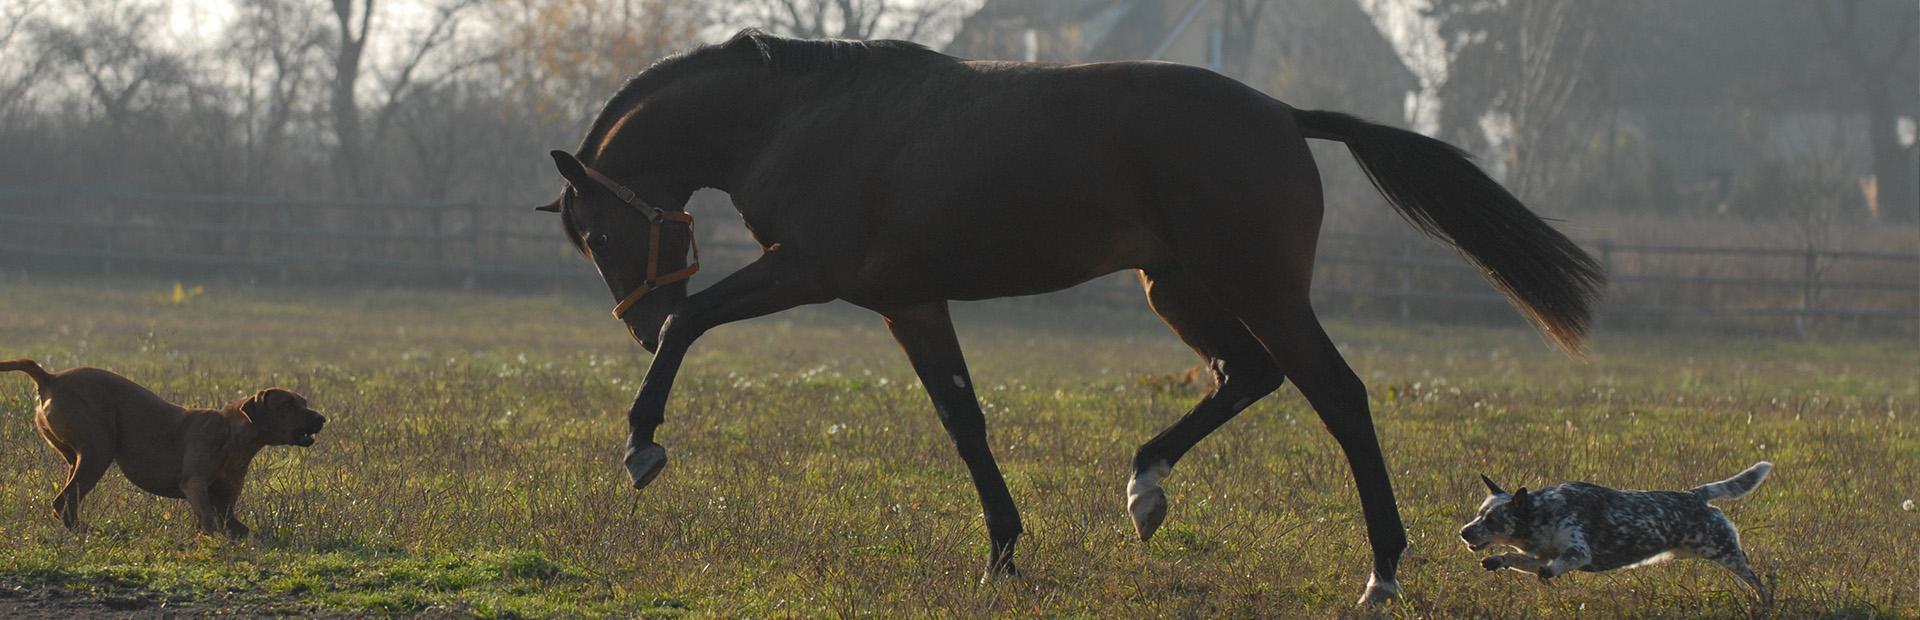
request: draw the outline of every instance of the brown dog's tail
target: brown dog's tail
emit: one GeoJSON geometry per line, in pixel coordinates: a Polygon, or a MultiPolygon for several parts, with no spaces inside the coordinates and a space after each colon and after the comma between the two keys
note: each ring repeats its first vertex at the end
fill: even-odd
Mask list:
{"type": "Polygon", "coordinates": [[[35,383],[37,387],[44,389],[53,377],[34,361],[30,359],[21,358],[7,361],[0,361],[0,372],[11,371],[25,372],[35,383]]]}

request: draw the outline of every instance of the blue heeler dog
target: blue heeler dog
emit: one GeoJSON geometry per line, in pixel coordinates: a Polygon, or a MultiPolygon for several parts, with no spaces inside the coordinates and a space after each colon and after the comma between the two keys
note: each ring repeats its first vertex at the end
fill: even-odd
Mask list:
{"type": "Polygon", "coordinates": [[[1480,476],[1491,494],[1482,502],[1475,519],[1462,528],[1460,536],[1473,552],[1499,543],[1521,550],[1485,558],[1481,565],[1490,572],[1505,568],[1537,575],[1543,582],[1574,570],[1597,572],[1649,564],[1673,558],[1706,558],[1727,567],[1748,584],[1763,601],[1771,599],[1769,588],[1756,575],[1738,541],[1737,531],[1724,514],[1707,503],[1719,499],[1739,499],[1758,487],[1773,466],[1764,460],[1731,478],[1685,491],[1622,491],[1576,481],[1530,492],[1524,487],[1510,494],[1484,475],[1480,476]]]}

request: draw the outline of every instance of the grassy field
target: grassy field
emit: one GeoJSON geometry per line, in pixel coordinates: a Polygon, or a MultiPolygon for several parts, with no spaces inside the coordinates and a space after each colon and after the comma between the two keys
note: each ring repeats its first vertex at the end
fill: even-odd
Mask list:
{"type": "MultiPolygon", "coordinates": [[[[1168,483],[1173,514],[1152,543],[1135,541],[1121,499],[1132,451],[1199,396],[1180,376],[1194,358],[1143,310],[1051,309],[1029,303],[966,304],[957,312],[998,455],[1029,529],[1020,550],[1021,577],[977,585],[986,544],[973,489],[916,381],[876,319],[828,306],[720,329],[693,350],[660,435],[674,462],[644,494],[631,491],[620,466],[625,408],[648,360],[593,297],[512,297],[414,292],[215,287],[180,304],[153,281],[0,282],[0,357],[30,356],[53,368],[90,364],[123,373],[175,401],[208,407],[274,384],[305,393],[332,421],[312,449],[275,448],[263,453],[239,510],[256,537],[233,543],[192,535],[185,503],[142,495],[113,472],[83,507],[89,534],[66,533],[48,509],[63,466],[30,428],[33,391],[24,375],[0,375],[0,612],[61,616],[76,612],[439,613],[491,615],[1292,617],[1349,614],[1369,565],[1360,514],[1343,458],[1298,394],[1287,389],[1261,402],[1187,456],[1168,483]]],[[[1408,596],[1388,616],[1746,616],[1751,608],[1729,574],[1705,562],[1681,562],[1602,575],[1574,574],[1547,586],[1519,573],[1486,574],[1454,535],[1478,504],[1482,471],[1511,488],[1576,479],[1633,488],[1684,488],[1724,477],[1764,458],[1777,464],[1773,477],[1747,500],[1724,503],[1761,571],[1778,576],[1780,616],[1920,616],[1920,514],[1901,505],[1920,496],[1920,349],[1909,339],[1802,342],[1679,335],[1599,334],[1586,362],[1561,357],[1530,331],[1338,323],[1329,327],[1367,383],[1412,542],[1401,574],[1408,596]]]]}

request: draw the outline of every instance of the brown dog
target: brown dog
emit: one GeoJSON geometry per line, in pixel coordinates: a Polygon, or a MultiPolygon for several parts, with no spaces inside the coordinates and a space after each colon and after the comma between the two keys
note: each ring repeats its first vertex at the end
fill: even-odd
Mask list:
{"type": "Polygon", "coordinates": [[[243,537],[250,531],[233,514],[250,462],[261,448],[270,445],[310,446],[326,419],[308,408],[306,399],[285,389],[269,388],[218,410],[186,408],[167,402],[144,387],[109,371],[82,367],[51,375],[30,359],[0,362],[0,371],[24,371],[36,382],[40,399],[35,423],[43,438],[69,463],[69,477],[53,503],[54,512],[68,529],[78,529],[79,504],[116,460],[125,476],[137,487],[159,496],[188,499],[201,532],[243,537]]]}

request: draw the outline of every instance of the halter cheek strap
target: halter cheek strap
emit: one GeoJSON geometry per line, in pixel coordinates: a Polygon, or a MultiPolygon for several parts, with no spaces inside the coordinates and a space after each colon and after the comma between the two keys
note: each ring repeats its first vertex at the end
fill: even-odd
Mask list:
{"type": "Polygon", "coordinates": [[[624,315],[647,294],[666,286],[688,280],[699,270],[699,255],[697,241],[693,228],[694,219],[691,214],[683,211],[667,211],[646,203],[627,187],[616,182],[590,167],[582,166],[588,176],[609,190],[622,201],[637,209],[647,218],[649,245],[645,279],[613,308],[612,315],[617,319],[624,320],[624,315]],[[667,222],[686,224],[691,254],[691,258],[686,267],[667,274],[659,274],[658,269],[661,241],[660,231],[667,222]]]}

